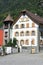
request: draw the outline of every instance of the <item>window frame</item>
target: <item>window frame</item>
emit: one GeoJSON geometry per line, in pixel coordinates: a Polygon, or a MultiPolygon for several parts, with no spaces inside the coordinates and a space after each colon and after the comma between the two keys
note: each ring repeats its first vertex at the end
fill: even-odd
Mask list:
{"type": "Polygon", "coordinates": [[[26,36],[29,36],[29,31],[26,31],[26,36]],[[28,33],[27,34],[27,32],[28,32],[28,33]]]}
{"type": "Polygon", "coordinates": [[[29,40],[27,38],[25,41],[26,46],[27,45],[29,45],[29,40]],[[27,44],[27,42],[28,42],[28,43],[27,44]]]}
{"type": "Polygon", "coordinates": [[[15,32],[15,36],[19,36],[19,32],[15,32]]]}
{"type": "Polygon", "coordinates": [[[35,27],[35,23],[33,21],[32,26],[33,27],[35,27]]]}
{"type": "Polygon", "coordinates": [[[20,40],[20,45],[23,45],[24,44],[24,40],[20,40]],[[21,44],[21,42],[22,42],[22,43],[21,44]]]}
{"type": "Polygon", "coordinates": [[[24,36],[24,31],[21,31],[20,34],[20,36],[24,36]]]}
{"type": "Polygon", "coordinates": [[[19,27],[17,23],[15,26],[15,29],[18,29],[19,27]]]}
{"type": "Polygon", "coordinates": [[[25,28],[25,24],[21,24],[21,28],[25,28]]]}
{"type": "Polygon", "coordinates": [[[35,32],[34,29],[31,33],[32,36],[35,36],[35,32]]]}
{"type": "Polygon", "coordinates": [[[31,41],[31,45],[35,45],[35,39],[32,39],[31,41]]]}

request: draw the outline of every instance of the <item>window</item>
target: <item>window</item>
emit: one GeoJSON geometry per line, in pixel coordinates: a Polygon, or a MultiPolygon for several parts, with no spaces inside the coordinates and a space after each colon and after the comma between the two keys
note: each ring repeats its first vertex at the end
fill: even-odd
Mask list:
{"type": "Polygon", "coordinates": [[[22,46],[24,44],[24,40],[21,40],[20,43],[22,46]]]}
{"type": "Polygon", "coordinates": [[[7,32],[6,30],[5,34],[9,33],[7,32]]]}
{"type": "Polygon", "coordinates": [[[41,36],[43,36],[43,32],[41,32],[41,36]]]}
{"type": "Polygon", "coordinates": [[[35,31],[32,31],[32,36],[36,35],[35,34],[35,31]]]}
{"type": "Polygon", "coordinates": [[[5,35],[5,37],[9,36],[7,35],[8,33],[6,30],[5,35]]]}
{"type": "Polygon", "coordinates": [[[15,27],[17,30],[19,28],[17,24],[15,27]]]}
{"type": "Polygon", "coordinates": [[[17,32],[15,32],[15,36],[19,36],[19,33],[17,32]]]}
{"type": "Polygon", "coordinates": [[[6,29],[8,28],[8,24],[6,23],[4,26],[5,30],[6,29]]]}
{"type": "Polygon", "coordinates": [[[29,36],[29,31],[26,31],[26,36],[29,36]]]}
{"type": "Polygon", "coordinates": [[[22,31],[20,34],[20,36],[24,36],[24,32],[22,31]]]}
{"type": "Polygon", "coordinates": [[[29,28],[29,23],[27,23],[26,26],[26,28],[29,28]]]}
{"type": "Polygon", "coordinates": [[[43,44],[43,40],[40,40],[40,44],[42,45],[43,44]]]}
{"type": "Polygon", "coordinates": [[[7,40],[5,40],[5,44],[7,44],[7,40]]]}
{"type": "Polygon", "coordinates": [[[29,45],[29,40],[26,40],[25,44],[28,45],[29,45]]]}
{"type": "Polygon", "coordinates": [[[32,38],[31,44],[34,45],[35,44],[35,40],[33,39],[32,38]]]}
{"type": "Polygon", "coordinates": [[[24,28],[26,26],[23,24],[21,24],[21,28],[24,28]]]}
{"type": "Polygon", "coordinates": [[[39,28],[43,28],[43,24],[41,24],[40,23],[39,28]]]}
{"type": "Polygon", "coordinates": [[[4,36],[7,37],[7,35],[4,36]]]}
{"type": "Polygon", "coordinates": [[[35,27],[35,23],[32,23],[32,27],[35,27]]]}

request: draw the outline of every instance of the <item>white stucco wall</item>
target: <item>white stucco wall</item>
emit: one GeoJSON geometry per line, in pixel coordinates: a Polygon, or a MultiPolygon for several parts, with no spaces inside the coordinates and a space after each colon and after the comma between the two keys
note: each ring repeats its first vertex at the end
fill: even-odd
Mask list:
{"type": "Polygon", "coordinates": [[[31,46],[31,41],[33,39],[35,39],[35,45],[32,45],[33,46],[37,46],[37,44],[38,38],[37,40],[38,36],[38,28],[39,26],[26,15],[24,17],[23,14],[13,26],[12,35],[12,41],[14,37],[18,40],[19,42],[19,46],[20,44],[20,40],[24,39],[23,40],[29,39],[29,45],[23,45],[26,46],[31,46]],[[16,37],[17,36],[14,36],[14,32],[18,31],[20,33],[22,31],[24,31],[25,34],[26,31],[30,31],[30,32],[34,30],[36,32],[35,35],[36,36],[30,36],[32,35],[28,36],[23,35],[25,36],[20,36],[20,35],[16,37]],[[25,28],[20,28],[21,23],[22,24],[25,24],[25,28]],[[19,28],[20,29],[15,29],[15,25],[18,24],[19,28]],[[35,23],[35,27],[32,28],[32,23],[34,22],[35,23]],[[29,28],[26,28],[26,24],[29,23],[29,28]],[[21,18],[24,18],[24,22],[21,21],[21,18]],[[27,16],[29,20],[27,22],[26,20],[27,16]]]}

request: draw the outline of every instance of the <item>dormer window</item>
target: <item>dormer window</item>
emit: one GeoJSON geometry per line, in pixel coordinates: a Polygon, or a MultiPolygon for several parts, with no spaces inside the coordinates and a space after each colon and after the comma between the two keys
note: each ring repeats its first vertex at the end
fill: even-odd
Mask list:
{"type": "Polygon", "coordinates": [[[26,12],[24,10],[23,15],[24,17],[26,12]]]}

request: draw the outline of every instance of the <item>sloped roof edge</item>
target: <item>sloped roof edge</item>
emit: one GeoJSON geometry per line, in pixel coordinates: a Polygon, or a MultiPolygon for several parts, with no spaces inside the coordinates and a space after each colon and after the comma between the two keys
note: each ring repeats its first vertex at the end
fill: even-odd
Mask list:
{"type": "Polygon", "coordinates": [[[13,24],[15,24],[17,21],[21,16],[22,14],[23,16],[23,13],[27,14],[28,16],[29,17],[35,22],[39,24],[43,24],[43,18],[39,16],[34,14],[31,12],[27,10],[22,10],[19,15],[16,19],[13,24]]]}

